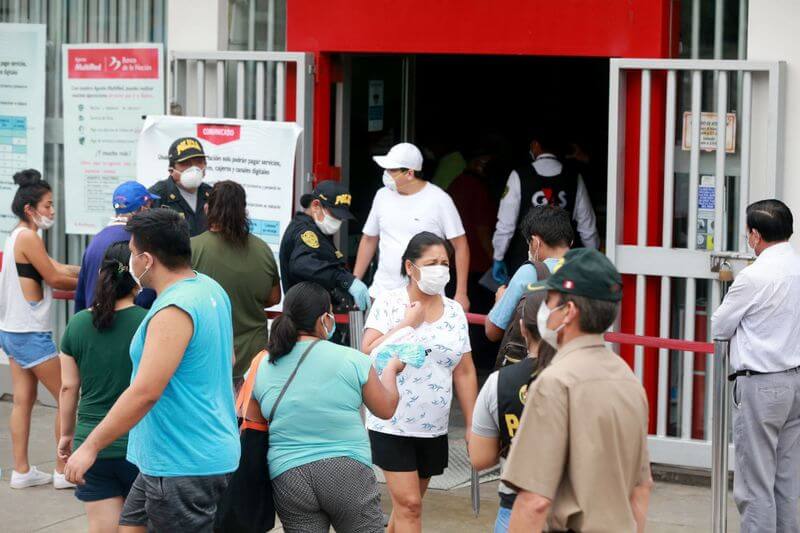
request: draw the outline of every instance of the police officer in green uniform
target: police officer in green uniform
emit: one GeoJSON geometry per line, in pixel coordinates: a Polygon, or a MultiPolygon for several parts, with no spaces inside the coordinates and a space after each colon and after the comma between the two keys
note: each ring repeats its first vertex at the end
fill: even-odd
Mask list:
{"type": "Polygon", "coordinates": [[[207,220],[205,212],[205,205],[211,190],[211,186],[203,182],[206,166],[206,155],[200,142],[196,138],[184,137],[176,140],[170,147],[168,155],[169,169],[169,177],[156,183],[148,191],[159,196],[156,206],[165,207],[175,210],[188,222],[191,237],[202,234],[207,228],[207,220]]]}
{"type": "Polygon", "coordinates": [[[343,185],[334,181],[323,181],[309,194],[303,195],[300,201],[303,211],[298,211],[285,231],[281,242],[279,255],[281,276],[284,293],[297,283],[304,281],[313,281],[325,287],[331,294],[334,308],[340,312],[357,308],[365,311],[370,304],[368,288],[347,269],[344,256],[335,246],[332,237],[339,231],[342,221],[354,218],[350,211],[351,196],[343,185]]]}

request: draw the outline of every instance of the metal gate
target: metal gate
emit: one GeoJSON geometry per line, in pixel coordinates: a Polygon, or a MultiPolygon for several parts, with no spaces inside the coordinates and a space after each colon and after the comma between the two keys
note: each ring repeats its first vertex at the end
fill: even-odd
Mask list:
{"type": "MultiPolygon", "coordinates": [[[[752,201],[779,195],[782,167],[781,123],[783,63],[777,62],[696,60],[653,60],[611,59],[610,67],[607,254],[626,277],[626,285],[632,286],[635,275],[635,308],[627,289],[621,329],[634,334],[710,341],[709,318],[721,301],[723,287],[711,265],[726,261],[737,271],[747,264],[745,208],[752,201]]],[[[634,373],[644,382],[651,400],[656,397],[655,434],[650,437],[651,461],[693,467],[710,467],[710,428],[711,356],[704,356],[638,347],[633,352],[634,373]]]]}
{"type": "Polygon", "coordinates": [[[283,121],[293,121],[303,129],[298,147],[295,168],[295,200],[311,189],[312,178],[314,56],[310,53],[292,52],[192,52],[171,51],[170,56],[170,76],[167,89],[169,113],[191,116],[283,121]]]}

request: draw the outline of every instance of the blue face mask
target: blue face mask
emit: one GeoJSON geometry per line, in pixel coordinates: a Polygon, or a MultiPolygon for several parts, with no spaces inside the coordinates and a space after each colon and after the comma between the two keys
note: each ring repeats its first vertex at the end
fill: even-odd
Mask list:
{"type": "Polygon", "coordinates": [[[326,339],[330,341],[333,337],[335,333],[336,329],[336,324],[334,315],[327,313],[326,316],[329,316],[333,322],[333,325],[331,330],[329,332],[324,322],[322,322],[322,326],[326,333],[326,339]]]}

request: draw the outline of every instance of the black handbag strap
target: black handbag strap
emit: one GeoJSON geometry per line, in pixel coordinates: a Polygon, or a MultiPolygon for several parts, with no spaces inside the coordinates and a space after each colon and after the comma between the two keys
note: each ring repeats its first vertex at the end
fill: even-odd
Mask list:
{"type": "Polygon", "coordinates": [[[309,346],[301,356],[298,362],[278,396],[273,405],[267,422],[269,423],[273,420],[277,407],[284,395],[288,387],[295,377],[300,366],[314,346],[321,340],[317,339],[309,346]]]}

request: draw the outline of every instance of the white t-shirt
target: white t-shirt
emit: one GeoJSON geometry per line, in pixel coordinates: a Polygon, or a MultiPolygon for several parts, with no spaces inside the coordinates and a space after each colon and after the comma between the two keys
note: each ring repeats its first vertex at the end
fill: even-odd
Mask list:
{"type": "Polygon", "coordinates": [[[379,258],[378,267],[370,291],[370,296],[376,298],[385,291],[405,286],[406,280],[401,274],[402,256],[411,238],[422,231],[428,231],[446,239],[452,239],[465,234],[459,214],[450,196],[436,185],[428,183],[418,192],[411,195],[403,195],[383,187],[376,194],[370,212],[363,228],[363,234],[379,237],[379,258]]]}
{"type": "MultiPolygon", "coordinates": [[[[390,420],[384,420],[367,413],[367,428],[377,432],[410,437],[435,437],[447,434],[453,384],[452,373],[461,360],[463,354],[471,351],[467,321],[462,307],[453,300],[443,297],[444,312],[441,318],[433,323],[422,323],[415,331],[417,339],[428,351],[424,364],[419,369],[407,364],[402,373],[397,376],[397,386],[400,397],[396,411],[390,420]]],[[[374,301],[364,328],[374,329],[384,334],[391,330],[404,318],[409,302],[407,287],[384,292],[374,301]]]]}

